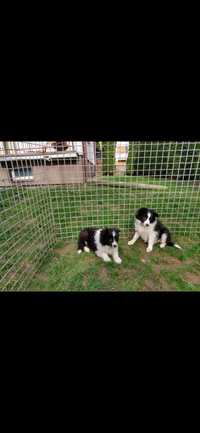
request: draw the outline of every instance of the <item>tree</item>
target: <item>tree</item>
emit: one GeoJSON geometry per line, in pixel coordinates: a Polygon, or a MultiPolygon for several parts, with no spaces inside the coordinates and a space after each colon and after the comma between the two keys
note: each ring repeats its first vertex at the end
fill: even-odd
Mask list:
{"type": "Polygon", "coordinates": [[[112,175],[114,174],[115,164],[115,142],[108,141],[104,141],[103,143],[102,141],[102,155],[103,171],[103,175],[112,175]]]}
{"type": "Polygon", "coordinates": [[[200,143],[174,143],[176,142],[168,143],[136,143],[130,142],[129,147],[129,152],[127,161],[126,172],[127,175],[137,176],[149,176],[170,177],[181,180],[186,180],[194,178],[197,173],[198,163],[200,156],[200,143]]]}
{"type": "Polygon", "coordinates": [[[126,166],[126,174],[129,175],[134,175],[134,174],[136,167],[135,163],[136,159],[135,160],[136,150],[138,145],[132,142],[129,142],[128,155],[126,166]]]}
{"type": "Polygon", "coordinates": [[[101,151],[101,142],[97,141],[96,142],[96,149],[97,151],[101,151]]]}

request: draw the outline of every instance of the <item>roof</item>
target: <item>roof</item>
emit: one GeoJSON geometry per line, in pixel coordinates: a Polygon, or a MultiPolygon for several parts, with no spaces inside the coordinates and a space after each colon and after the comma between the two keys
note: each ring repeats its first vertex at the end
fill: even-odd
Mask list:
{"type": "Polygon", "coordinates": [[[32,154],[12,155],[14,156],[10,155],[0,156],[0,161],[2,162],[6,161],[25,160],[36,160],[40,159],[45,160],[55,159],[66,158],[76,158],[78,157],[78,153],[76,152],[69,152],[59,153],[57,152],[52,154],[53,153],[47,154],[49,153],[36,154],[32,154]]]}

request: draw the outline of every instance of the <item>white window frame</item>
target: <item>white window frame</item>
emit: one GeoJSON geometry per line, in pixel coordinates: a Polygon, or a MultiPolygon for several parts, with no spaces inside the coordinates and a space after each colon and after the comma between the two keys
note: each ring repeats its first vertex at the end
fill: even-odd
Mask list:
{"type": "MultiPolygon", "coordinates": [[[[11,173],[12,177],[12,180],[16,182],[18,182],[19,180],[19,182],[24,180],[25,181],[30,181],[34,179],[34,177],[32,175],[28,176],[15,176],[15,169],[13,169],[11,173]]],[[[26,168],[25,166],[24,168],[26,168]]],[[[17,167],[16,169],[18,169],[17,167]]]]}

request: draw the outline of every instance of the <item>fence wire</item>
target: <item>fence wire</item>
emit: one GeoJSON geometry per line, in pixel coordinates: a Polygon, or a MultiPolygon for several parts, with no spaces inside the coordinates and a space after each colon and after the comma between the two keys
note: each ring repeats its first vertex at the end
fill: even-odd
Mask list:
{"type": "Polygon", "coordinates": [[[128,237],[133,228],[134,214],[139,207],[148,207],[156,209],[161,219],[175,235],[187,236],[194,239],[200,236],[200,142],[64,142],[0,142],[0,290],[26,290],[33,277],[58,240],[75,240],[80,230],[87,226],[99,227],[108,226],[116,226],[120,228],[122,237],[128,237]]]}

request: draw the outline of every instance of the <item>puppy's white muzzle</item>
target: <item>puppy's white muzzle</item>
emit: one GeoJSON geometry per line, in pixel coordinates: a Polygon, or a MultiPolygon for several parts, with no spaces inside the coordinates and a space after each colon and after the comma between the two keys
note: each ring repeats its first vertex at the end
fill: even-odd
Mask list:
{"type": "Polygon", "coordinates": [[[116,248],[118,246],[116,242],[113,242],[112,245],[112,247],[116,248]]]}

